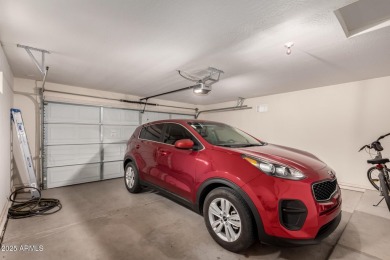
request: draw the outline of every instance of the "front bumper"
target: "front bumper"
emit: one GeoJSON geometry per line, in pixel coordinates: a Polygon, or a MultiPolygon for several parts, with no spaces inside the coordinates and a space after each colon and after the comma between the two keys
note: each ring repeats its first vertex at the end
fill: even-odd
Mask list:
{"type": "Polygon", "coordinates": [[[304,245],[317,243],[331,234],[337,227],[340,222],[341,216],[341,204],[342,202],[340,188],[337,185],[337,190],[329,200],[319,202],[314,199],[312,191],[312,186],[313,180],[295,181],[276,178],[264,175],[261,175],[248,183],[241,188],[248,194],[257,209],[261,219],[262,227],[258,227],[259,235],[260,240],[265,243],[285,245],[304,245]],[[292,200],[302,202],[306,209],[306,214],[304,220],[299,228],[290,228],[283,223],[281,216],[281,200],[292,200]]]}
{"type": "Polygon", "coordinates": [[[330,235],[338,226],[341,220],[342,214],[341,210],[338,215],[332,220],[328,223],[321,227],[318,232],[316,237],[311,239],[294,239],[284,238],[272,236],[265,234],[260,235],[259,238],[262,243],[280,246],[300,246],[317,244],[330,235]]]}

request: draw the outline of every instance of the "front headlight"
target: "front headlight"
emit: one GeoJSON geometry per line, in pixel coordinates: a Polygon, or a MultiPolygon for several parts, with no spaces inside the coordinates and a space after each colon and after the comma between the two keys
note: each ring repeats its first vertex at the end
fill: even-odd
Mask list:
{"type": "Polygon", "coordinates": [[[243,155],[242,158],[244,159],[260,170],[269,175],[276,177],[294,180],[301,180],[305,178],[307,177],[301,172],[300,171],[293,168],[282,165],[277,164],[264,161],[258,158],[248,157],[250,156],[243,155]]]}

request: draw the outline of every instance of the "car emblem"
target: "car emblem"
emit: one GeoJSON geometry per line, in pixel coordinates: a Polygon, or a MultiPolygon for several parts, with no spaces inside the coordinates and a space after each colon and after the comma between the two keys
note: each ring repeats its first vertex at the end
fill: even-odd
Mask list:
{"type": "Polygon", "coordinates": [[[331,178],[335,178],[335,175],[333,171],[331,170],[329,170],[328,173],[331,178]]]}

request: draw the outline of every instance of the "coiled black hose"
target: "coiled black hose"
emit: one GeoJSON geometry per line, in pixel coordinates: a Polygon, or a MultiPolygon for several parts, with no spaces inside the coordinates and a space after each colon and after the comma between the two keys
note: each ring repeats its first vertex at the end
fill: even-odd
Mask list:
{"type": "Polygon", "coordinates": [[[8,209],[8,218],[15,219],[19,219],[24,218],[41,215],[49,215],[58,212],[63,207],[58,199],[48,198],[42,198],[40,190],[34,187],[25,186],[17,189],[10,194],[9,200],[13,202],[12,206],[8,209]],[[27,200],[22,200],[16,199],[17,194],[23,189],[34,189],[38,191],[40,197],[27,200]]]}

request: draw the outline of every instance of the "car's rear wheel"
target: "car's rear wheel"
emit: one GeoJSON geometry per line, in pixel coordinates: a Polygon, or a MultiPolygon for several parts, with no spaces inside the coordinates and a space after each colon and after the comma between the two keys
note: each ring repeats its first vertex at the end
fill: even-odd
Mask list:
{"type": "Polygon", "coordinates": [[[206,226],[210,234],[217,243],[227,250],[234,252],[239,252],[245,250],[255,242],[254,226],[252,216],[248,207],[244,200],[232,189],[225,187],[221,187],[213,190],[207,195],[204,203],[203,212],[206,226]]]}
{"type": "Polygon", "coordinates": [[[124,177],[125,185],[128,191],[132,193],[138,193],[142,190],[142,186],[140,184],[138,170],[134,163],[132,162],[130,162],[126,164],[124,177]]]}

